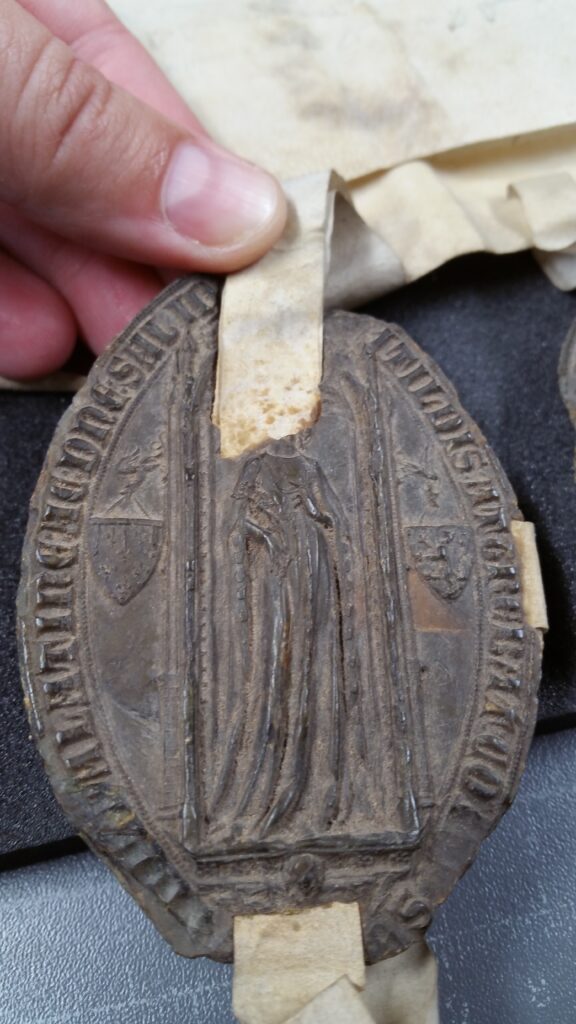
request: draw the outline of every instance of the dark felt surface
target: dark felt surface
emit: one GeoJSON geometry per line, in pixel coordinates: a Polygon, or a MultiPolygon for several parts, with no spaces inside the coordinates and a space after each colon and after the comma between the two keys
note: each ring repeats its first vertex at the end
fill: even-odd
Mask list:
{"type": "Polygon", "coordinates": [[[20,553],[27,520],[27,507],[53,432],[69,401],[68,397],[51,394],[16,394],[2,391],[0,398],[0,646],[1,658],[0,707],[0,853],[43,844],[72,835],[72,831],[55,800],[38,754],[29,737],[28,725],[22,702],[15,639],[15,601],[19,572],[20,553]]]}
{"type": "MultiPolygon", "coordinates": [[[[551,623],[546,649],[540,713],[540,729],[556,728],[576,723],[576,488],[571,461],[575,437],[559,394],[556,369],[563,337],[576,313],[576,296],[556,291],[527,255],[508,257],[472,256],[445,267],[409,287],[373,303],[366,312],[400,323],[436,360],[454,383],[466,408],[482,428],[509,475],[525,515],[536,523],[551,623]]],[[[53,431],[69,400],[54,394],[16,394],[4,392],[0,396],[0,649],[2,656],[0,703],[0,854],[65,839],[72,833],[53,798],[39,758],[29,740],[27,724],[22,707],[14,640],[14,601],[27,504],[53,431]]]]}

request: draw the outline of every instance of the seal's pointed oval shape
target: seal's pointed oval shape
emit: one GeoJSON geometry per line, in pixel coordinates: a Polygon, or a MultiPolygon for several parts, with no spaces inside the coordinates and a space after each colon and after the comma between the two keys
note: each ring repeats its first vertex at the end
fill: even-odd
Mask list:
{"type": "Polygon", "coordinates": [[[516,787],[534,722],[541,637],[524,619],[522,573],[510,524],[521,515],[498,462],[440,371],[401,330],[366,317],[337,312],[326,317],[321,412],[313,427],[233,459],[220,458],[218,432],[212,422],[219,297],[212,281],[195,277],[171,285],[102,355],[57,430],[32,502],[19,599],[22,673],[32,727],[59,799],[72,821],[128,888],[175,949],[186,955],[232,956],[232,916],[336,902],[359,902],[368,960],[393,954],[417,938],[508,804],[516,787]]]}

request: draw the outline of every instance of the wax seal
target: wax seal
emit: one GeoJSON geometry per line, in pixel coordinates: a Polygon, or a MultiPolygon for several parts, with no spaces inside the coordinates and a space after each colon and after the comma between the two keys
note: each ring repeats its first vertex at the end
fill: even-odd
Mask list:
{"type": "Polygon", "coordinates": [[[400,329],[367,317],[337,312],[326,317],[321,409],[315,423],[295,436],[271,441],[232,460],[220,457],[218,431],[212,422],[219,300],[218,287],[208,279],[192,278],[172,284],[102,355],[57,430],[32,502],[19,599],[22,671],[31,725],[59,800],[72,821],[180,954],[231,958],[233,917],[355,901],[360,907],[367,960],[388,956],[415,941],[511,800],[521,772],[534,721],[542,637],[526,618],[522,569],[512,528],[523,519],[502,469],[439,369],[400,329]]]}

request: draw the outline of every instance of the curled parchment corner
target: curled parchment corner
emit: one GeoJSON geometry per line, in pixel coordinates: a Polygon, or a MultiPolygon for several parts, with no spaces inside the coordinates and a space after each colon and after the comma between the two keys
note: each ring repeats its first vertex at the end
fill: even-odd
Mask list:
{"type": "MultiPolygon", "coordinates": [[[[564,290],[576,286],[574,191],[576,176],[576,130],[572,97],[576,88],[576,64],[573,59],[573,0],[555,0],[553,16],[543,19],[541,0],[524,0],[520,5],[472,0],[461,6],[450,0],[413,0],[400,6],[381,0],[352,5],[345,0],[295,0],[286,8],[269,0],[255,6],[250,0],[224,0],[216,5],[207,0],[166,0],[160,7],[151,0],[112,0],[112,6],[149,49],[215,138],[284,179],[336,170],[348,183],[357,210],[370,227],[387,242],[403,264],[403,280],[413,280],[456,256],[477,251],[508,253],[531,247],[553,283],[564,290]]],[[[382,274],[383,290],[392,286],[382,274]]]]}
{"type": "MultiPolygon", "coordinates": [[[[452,0],[413,0],[390,13],[390,0],[351,5],[344,0],[295,1],[288,10],[272,2],[182,0],[112,0],[112,7],[150,50],[215,139],[284,178],[297,211],[282,245],[253,268],[229,279],[224,292],[218,391],[214,416],[222,430],[223,450],[232,453],[300,428],[312,419],[317,408],[323,306],[351,307],[417,278],[457,256],[481,250],[501,254],[530,248],[550,281],[565,291],[576,287],[576,126],[572,120],[576,65],[572,58],[572,1],[558,0],[554,17],[542,19],[540,0],[505,5],[474,0],[456,9],[452,0]],[[533,53],[539,53],[537,88],[533,53]]],[[[25,385],[31,389],[58,386],[56,381],[25,385]]]]}

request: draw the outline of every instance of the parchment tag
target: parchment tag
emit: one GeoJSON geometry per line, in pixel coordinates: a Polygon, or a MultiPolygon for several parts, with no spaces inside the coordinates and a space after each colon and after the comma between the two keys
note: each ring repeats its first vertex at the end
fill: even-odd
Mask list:
{"type": "Polygon", "coordinates": [[[213,418],[221,432],[221,453],[226,457],[236,456],[266,440],[294,434],[313,423],[319,411],[319,387],[322,370],[322,329],[325,306],[341,303],[343,291],[354,305],[381,293],[383,279],[395,288],[405,280],[401,264],[389,246],[366,226],[350,204],[345,184],[333,173],[307,175],[286,183],[289,205],[289,220],[283,237],[270,253],[251,268],[228,277],[223,293],[219,335],[218,375],[213,418]]]}

